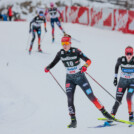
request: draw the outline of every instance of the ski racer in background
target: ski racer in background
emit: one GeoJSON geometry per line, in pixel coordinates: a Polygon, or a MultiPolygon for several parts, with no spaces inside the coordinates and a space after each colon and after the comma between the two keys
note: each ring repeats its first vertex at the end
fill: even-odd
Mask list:
{"type": "Polygon", "coordinates": [[[47,32],[46,25],[46,19],[44,15],[43,11],[39,11],[39,13],[30,23],[30,28],[29,32],[31,33],[32,31],[32,37],[33,35],[31,42],[29,50],[29,53],[31,53],[31,52],[35,38],[35,32],[37,32],[38,38],[38,51],[41,52],[42,52],[41,46],[40,41],[41,43],[41,24],[44,23],[44,28],[45,32],[47,32]]]}
{"type": "MultiPolygon", "coordinates": [[[[119,57],[116,64],[115,69],[115,76],[113,84],[116,86],[117,86],[116,95],[116,99],[120,102],[121,102],[124,94],[127,89],[127,98],[126,96],[128,106],[129,120],[130,121],[134,121],[134,112],[132,108],[132,97],[134,93],[134,63],[133,48],[131,46],[127,46],[129,47],[126,47],[125,52],[125,56],[119,57]],[[119,67],[121,67],[121,75],[119,81],[120,82],[117,82],[117,78],[119,67]]],[[[111,114],[115,116],[119,107],[120,104],[116,101],[112,109],[112,110],[111,114]]],[[[111,123],[111,122],[112,121],[108,122],[111,123]]]]}
{"type": "Polygon", "coordinates": [[[54,3],[51,2],[50,4],[50,8],[47,9],[45,13],[45,17],[49,12],[50,17],[50,21],[52,29],[52,42],[54,42],[55,38],[54,33],[55,27],[54,29],[54,24],[55,22],[64,34],[65,34],[65,32],[62,27],[58,17],[58,12],[60,14],[60,18],[62,21],[62,15],[60,11],[55,7],[54,8],[54,3]]]}
{"type": "Polygon", "coordinates": [[[74,97],[75,90],[77,85],[79,85],[86,95],[97,108],[97,109],[101,111],[104,116],[109,119],[112,120],[114,119],[105,109],[104,107],[95,96],[91,87],[86,77],[84,72],[86,72],[91,63],[91,60],[82,53],[83,52],[78,49],[73,47],[71,47],[71,36],[66,34],[61,40],[61,43],[63,47],[57,54],[53,61],[45,68],[45,72],[47,73],[51,69],[61,60],[63,63],[66,69],[67,74],[66,75],[66,93],[68,101],[68,104],[69,114],[71,117],[71,122],[68,126],[68,128],[74,128],[77,126],[77,122],[75,114],[74,97]],[[82,67],[80,63],[80,59],[84,60],[85,62],[85,63],[82,67]]]}

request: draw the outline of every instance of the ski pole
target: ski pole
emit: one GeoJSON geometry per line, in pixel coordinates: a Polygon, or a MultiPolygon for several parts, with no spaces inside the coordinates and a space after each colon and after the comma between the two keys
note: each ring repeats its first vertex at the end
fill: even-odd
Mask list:
{"type": "Polygon", "coordinates": [[[28,46],[30,38],[30,33],[28,36],[26,49],[27,51],[28,47],[28,46]]]}
{"type": "Polygon", "coordinates": [[[115,99],[113,100],[116,100],[119,104],[123,104],[120,102],[111,94],[100,84],[90,75],[86,72],[87,75],[93,80],[105,91],[113,98],[115,99]]]}
{"type": "Polygon", "coordinates": [[[80,43],[81,41],[76,39],[72,37],[70,38],[75,41],[80,43]]]}
{"type": "Polygon", "coordinates": [[[44,33],[42,37],[43,37],[41,40],[41,44],[43,42],[45,35],[44,33]]]}
{"type": "MultiPolygon", "coordinates": [[[[71,35],[71,39],[75,41],[80,43],[81,41],[75,38],[74,39],[71,35]]],[[[62,24],[63,30],[64,28],[62,24]]]]}
{"type": "Polygon", "coordinates": [[[56,82],[60,87],[65,94],[66,94],[65,90],[63,88],[59,83],[52,73],[49,71],[49,72],[56,82]]]}

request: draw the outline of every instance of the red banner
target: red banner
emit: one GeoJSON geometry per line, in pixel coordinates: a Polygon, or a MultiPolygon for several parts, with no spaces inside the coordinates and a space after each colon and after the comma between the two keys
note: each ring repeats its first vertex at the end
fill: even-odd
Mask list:
{"type": "Polygon", "coordinates": [[[89,8],[85,7],[66,7],[66,22],[79,23],[77,24],[89,25],[89,8]]]}
{"type": "Polygon", "coordinates": [[[89,25],[93,27],[97,27],[105,29],[121,31],[121,32],[134,34],[134,11],[122,10],[105,8],[91,7],[93,8],[83,7],[66,7],[61,10],[63,10],[62,13],[64,21],[64,22],[79,23],[77,24],[89,25]]]}
{"type": "Polygon", "coordinates": [[[99,22],[102,18],[102,9],[101,9],[97,11],[93,8],[92,7],[90,12],[91,12],[90,16],[91,14],[91,21],[90,26],[94,26],[94,25],[99,23],[99,22]]]}
{"type": "Polygon", "coordinates": [[[113,30],[121,31],[125,33],[127,32],[127,27],[128,15],[128,11],[126,10],[114,10],[114,25],[113,30]]]}
{"type": "Polygon", "coordinates": [[[111,27],[112,25],[112,13],[110,13],[108,17],[103,21],[103,25],[106,26],[111,27]]]}
{"type": "Polygon", "coordinates": [[[128,11],[128,17],[127,30],[128,33],[134,34],[134,11],[128,11]]]}

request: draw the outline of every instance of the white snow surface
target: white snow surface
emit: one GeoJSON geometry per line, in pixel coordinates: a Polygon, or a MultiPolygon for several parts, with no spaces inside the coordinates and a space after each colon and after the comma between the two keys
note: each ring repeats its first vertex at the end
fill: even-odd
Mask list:
{"type": "MultiPolygon", "coordinates": [[[[87,128],[104,123],[102,121],[98,121],[96,118],[103,117],[99,110],[91,103],[79,87],[76,88],[75,97],[76,115],[78,123],[78,127],[75,129],[68,129],[67,126],[70,122],[70,118],[68,114],[67,101],[66,96],[54,80],[49,73],[44,73],[44,68],[52,61],[56,54],[62,47],[60,42],[62,34],[56,25],[55,33],[56,39],[54,44],[51,43],[51,28],[49,22],[47,25],[48,32],[46,33],[42,42],[42,48],[47,54],[42,54],[37,52],[37,38],[35,41],[32,55],[27,54],[31,38],[28,32],[29,28],[29,22],[1,22],[0,25],[0,94],[0,134],[90,134],[111,134],[115,133],[126,134],[133,134],[134,128],[130,128],[125,124],[118,124],[117,126],[98,129],[92,128],[87,128]]],[[[133,35],[120,33],[121,32],[103,30],[75,24],[69,24],[62,23],[63,27],[67,33],[71,34],[73,38],[80,40],[80,43],[72,40],[72,46],[77,47],[93,61],[87,72],[90,74],[101,84],[115,97],[116,88],[113,86],[114,72],[114,68],[118,57],[123,56],[125,47],[129,45],[133,46],[134,39],[133,35]]],[[[87,76],[88,79],[96,96],[110,113],[114,103],[114,99],[111,97],[104,91],[93,81],[87,76]]],[[[66,73],[62,63],[60,61],[51,71],[65,90],[65,81],[66,73]]],[[[122,104],[119,109],[116,117],[123,119],[128,120],[128,115],[126,97],[126,93],[122,104]]],[[[42,30],[42,38],[44,34],[43,28],[42,30]]]]}

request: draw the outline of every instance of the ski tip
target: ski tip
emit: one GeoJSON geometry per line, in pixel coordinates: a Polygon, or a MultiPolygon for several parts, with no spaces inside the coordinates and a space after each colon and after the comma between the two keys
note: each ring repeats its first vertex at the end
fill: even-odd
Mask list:
{"type": "Polygon", "coordinates": [[[98,118],[98,120],[107,120],[107,118],[98,118]]]}

